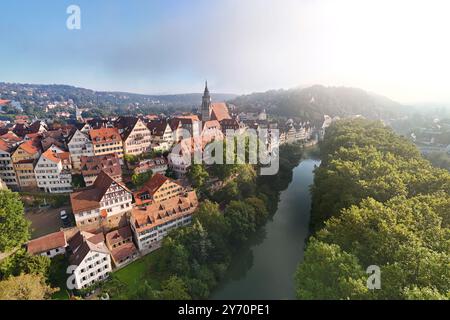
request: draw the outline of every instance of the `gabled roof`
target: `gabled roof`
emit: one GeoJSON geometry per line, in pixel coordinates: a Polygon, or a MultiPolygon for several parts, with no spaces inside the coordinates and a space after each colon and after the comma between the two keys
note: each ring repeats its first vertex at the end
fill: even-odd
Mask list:
{"type": "Polygon", "coordinates": [[[18,146],[18,149],[20,149],[31,155],[33,155],[39,152],[40,151],[38,146],[36,144],[36,140],[28,140],[18,146]]]}
{"type": "Polygon", "coordinates": [[[57,163],[61,162],[61,160],[57,153],[53,152],[50,148],[42,154],[42,157],[44,157],[49,160],[55,163],[57,163]]]}
{"type": "Polygon", "coordinates": [[[166,130],[168,123],[166,120],[158,120],[156,121],[152,121],[147,124],[147,128],[150,130],[152,135],[161,136],[163,135],[166,130]]]}
{"type": "Polygon", "coordinates": [[[211,103],[210,110],[210,114],[211,114],[210,118],[213,120],[221,121],[225,119],[231,119],[231,117],[229,114],[228,108],[226,104],[226,103],[221,102],[219,103],[211,103]]]}
{"type": "Polygon", "coordinates": [[[130,226],[126,226],[117,230],[110,232],[106,235],[106,242],[108,246],[112,246],[117,243],[121,242],[128,239],[132,236],[132,232],[130,226]]]}
{"type": "Polygon", "coordinates": [[[81,171],[84,176],[88,175],[99,174],[102,170],[109,174],[112,177],[122,176],[122,171],[119,158],[116,153],[112,154],[103,155],[95,156],[83,156],[80,158],[81,164],[81,171]]]}
{"type": "Polygon", "coordinates": [[[71,193],[70,197],[71,201],[72,209],[74,213],[78,213],[83,211],[95,209],[100,207],[100,202],[103,197],[112,184],[115,183],[122,187],[124,189],[131,194],[131,192],[125,185],[118,181],[117,181],[109,175],[103,171],[101,171],[95,181],[93,185],[89,187],[77,192],[71,193]]]}
{"type": "Polygon", "coordinates": [[[27,249],[28,253],[33,254],[39,254],[50,250],[67,246],[65,234],[62,230],[58,232],[52,233],[47,235],[30,241],[27,245],[27,249]]]}
{"type": "Polygon", "coordinates": [[[149,194],[154,194],[166,181],[170,181],[179,184],[178,182],[167,177],[159,173],[156,173],[145,183],[142,189],[149,192],[149,194]]]}
{"type": "Polygon", "coordinates": [[[78,265],[82,262],[89,252],[93,251],[102,253],[109,254],[109,252],[106,247],[104,243],[104,237],[103,233],[95,234],[84,232],[80,231],[72,237],[69,241],[69,246],[73,252],[69,259],[69,262],[74,265],[78,265]]]}

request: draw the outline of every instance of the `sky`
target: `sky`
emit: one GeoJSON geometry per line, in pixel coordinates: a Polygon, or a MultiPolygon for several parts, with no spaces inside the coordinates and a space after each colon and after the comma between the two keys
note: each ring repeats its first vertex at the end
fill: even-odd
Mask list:
{"type": "Polygon", "coordinates": [[[153,94],[201,92],[207,78],[211,92],[244,94],[253,92],[318,84],[357,87],[383,95],[402,103],[432,102],[450,104],[450,18],[450,1],[444,0],[217,0],[69,0],[1,0],[0,5],[0,81],[8,82],[69,84],[96,90],[122,91],[153,94]],[[74,4],[81,8],[81,30],[70,30],[66,27],[67,7],[74,4]]]}

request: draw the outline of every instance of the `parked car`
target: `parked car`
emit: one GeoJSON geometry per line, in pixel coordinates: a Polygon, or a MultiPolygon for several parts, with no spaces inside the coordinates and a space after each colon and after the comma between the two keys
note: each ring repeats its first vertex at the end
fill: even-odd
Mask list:
{"type": "Polygon", "coordinates": [[[62,222],[63,227],[66,228],[70,227],[71,225],[71,223],[68,215],[66,211],[64,210],[63,209],[60,213],[60,217],[62,222]]]}

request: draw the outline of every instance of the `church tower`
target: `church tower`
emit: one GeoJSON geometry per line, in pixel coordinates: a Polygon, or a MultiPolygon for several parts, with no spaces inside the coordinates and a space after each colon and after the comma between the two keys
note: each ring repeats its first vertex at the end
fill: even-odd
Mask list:
{"type": "Polygon", "coordinates": [[[208,88],[207,82],[206,80],[204,93],[202,99],[201,114],[202,120],[203,122],[211,120],[210,119],[210,111],[211,99],[208,88]]]}

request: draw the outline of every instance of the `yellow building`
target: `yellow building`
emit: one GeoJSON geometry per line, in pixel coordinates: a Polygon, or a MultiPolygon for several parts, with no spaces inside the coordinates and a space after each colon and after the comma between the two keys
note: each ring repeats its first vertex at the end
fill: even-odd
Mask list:
{"type": "Polygon", "coordinates": [[[121,136],[117,128],[101,128],[99,129],[93,129],[89,131],[89,133],[93,146],[94,154],[95,156],[116,153],[119,158],[123,158],[123,145],[121,136]]]}
{"type": "Polygon", "coordinates": [[[30,189],[37,188],[37,184],[35,176],[34,169],[35,164],[41,153],[40,148],[34,140],[30,140],[21,144],[13,153],[11,157],[18,182],[20,189],[30,189]]]}

